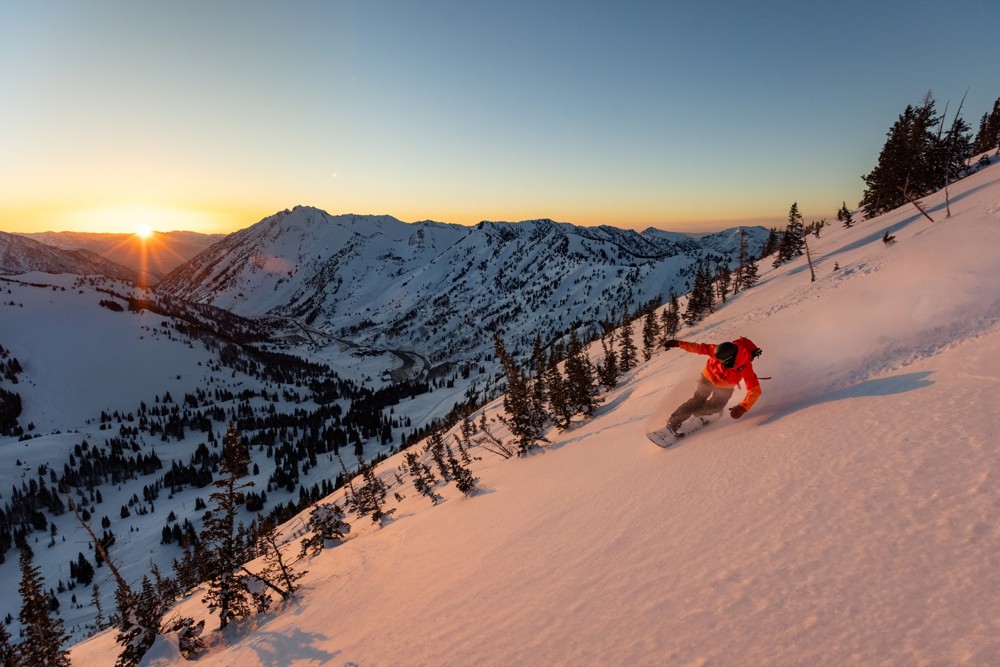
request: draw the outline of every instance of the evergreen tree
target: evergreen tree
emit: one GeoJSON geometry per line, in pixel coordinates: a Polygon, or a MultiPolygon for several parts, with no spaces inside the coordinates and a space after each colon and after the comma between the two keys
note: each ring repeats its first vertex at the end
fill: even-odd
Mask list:
{"type": "Polygon", "coordinates": [[[561,430],[565,430],[570,425],[573,414],[568,398],[566,384],[557,360],[553,355],[544,377],[548,409],[548,416],[556,427],[561,430]]]}
{"type": "Polygon", "coordinates": [[[844,228],[850,228],[854,223],[852,214],[844,201],[841,208],[837,213],[837,220],[842,222],[844,228]]]}
{"type": "Polygon", "coordinates": [[[76,580],[81,584],[86,586],[92,583],[95,573],[94,568],[82,552],[78,552],[78,558],[75,564],[76,580]]]}
{"type": "Polygon", "coordinates": [[[973,154],[972,148],[971,129],[966,121],[960,116],[956,115],[948,131],[941,141],[941,167],[945,177],[945,185],[963,177],[968,172],[968,160],[973,154]]]}
{"type": "Polygon", "coordinates": [[[613,332],[609,332],[601,336],[600,340],[604,356],[603,362],[597,365],[597,373],[599,382],[603,385],[609,388],[614,388],[617,384],[619,373],[618,355],[614,348],[613,342],[613,332]],[[609,343],[609,337],[612,339],[609,343]]]}
{"type": "Polygon", "coordinates": [[[507,379],[507,391],[503,399],[506,415],[501,417],[518,443],[518,453],[524,455],[540,441],[544,441],[544,406],[538,404],[538,395],[533,391],[529,380],[507,352],[498,332],[494,334],[494,343],[497,355],[507,379]]]}
{"type": "Polygon", "coordinates": [[[98,585],[94,584],[92,588],[92,593],[91,600],[96,612],[96,616],[94,621],[97,631],[102,631],[105,627],[104,611],[101,600],[100,589],[98,585]]]}
{"type": "Polygon", "coordinates": [[[444,453],[444,443],[442,435],[438,430],[428,436],[426,450],[430,455],[445,482],[450,481],[450,475],[445,460],[444,453]]]}
{"type": "Polygon", "coordinates": [[[795,257],[803,254],[805,242],[805,229],[802,217],[795,202],[790,208],[788,216],[788,224],[785,231],[780,240],[777,254],[772,266],[777,267],[795,257]]]}
{"type": "Polygon", "coordinates": [[[119,630],[115,641],[124,648],[116,660],[115,667],[138,667],[143,657],[152,646],[158,633],[161,620],[168,606],[168,602],[148,577],[144,575],[139,593],[134,593],[128,586],[116,588],[116,601],[119,612],[118,626],[119,630]]]}
{"type": "Polygon", "coordinates": [[[746,290],[755,286],[759,279],[757,261],[751,256],[749,256],[746,263],[743,268],[741,277],[742,289],[746,290]]]}
{"type": "Polygon", "coordinates": [[[531,350],[531,380],[529,390],[531,405],[531,411],[537,423],[542,424],[540,428],[544,430],[548,415],[545,409],[545,382],[546,358],[545,349],[542,345],[542,333],[535,332],[535,342],[531,350]]]}
{"type": "Polygon", "coordinates": [[[754,261],[749,250],[749,246],[746,231],[742,226],[739,230],[739,245],[737,259],[737,267],[733,274],[732,285],[734,294],[738,293],[746,287],[746,278],[749,264],[754,261]]]}
{"type": "Polygon", "coordinates": [[[16,647],[11,644],[11,638],[4,623],[0,623],[0,667],[18,667],[18,660],[16,647]]]}
{"type": "Polygon", "coordinates": [[[720,302],[724,304],[727,299],[730,287],[732,286],[732,274],[725,262],[718,262],[716,265],[716,273],[715,282],[720,302]]]}
{"type": "Polygon", "coordinates": [[[435,492],[436,479],[428,466],[420,461],[418,455],[414,452],[410,451],[405,453],[405,462],[413,482],[414,488],[421,494],[431,500],[432,504],[436,505],[444,498],[435,492]]]}
{"type": "Polygon", "coordinates": [[[871,172],[863,177],[867,187],[860,203],[868,219],[889,211],[906,203],[908,193],[913,197],[919,197],[942,186],[944,177],[939,164],[935,164],[934,158],[938,153],[938,139],[932,130],[939,122],[932,95],[928,94],[920,107],[908,106],[890,130],[875,167],[871,172]]]}
{"type": "Polygon", "coordinates": [[[579,339],[575,330],[570,332],[570,339],[568,347],[568,356],[565,363],[567,405],[574,414],[582,413],[588,417],[594,414],[597,406],[594,370],[585,350],[579,339]]]}
{"type": "Polygon", "coordinates": [[[980,124],[979,130],[973,144],[972,150],[973,154],[983,153],[995,148],[1000,149],[1000,99],[997,99],[994,103],[991,113],[983,115],[980,124]]]}
{"type": "Polygon", "coordinates": [[[694,286],[688,297],[688,302],[683,318],[686,325],[690,326],[702,320],[712,312],[714,307],[714,289],[712,273],[706,260],[699,260],[696,269],[694,286]]]}
{"type": "Polygon", "coordinates": [[[272,518],[263,518],[257,535],[258,547],[258,553],[262,553],[263,567],[256,577],[281,596],[282,600],[286,600],[293,596],[295,592],[299,587],[297,583],[308,571],[296,569],[293,564],[281,551],[277,529],[277,525],[272,518]]]}
{"type": "Polygon", "coordinates": [[[630,319],[627,307],[623,313],[621,327],[619,333],[620,342],[619,369],[622,374],[634,369],[638,362],[638,352],[634,340],[634,332],[631,319],[630,319]]]}
{"type": "Polygon", "coordinates": [[[209,611],[219,611],[220,629],[224,629],[230,621],[249,617],[251,596],[246,575],[239,571],[248,558],[246,545],[239,537],[236,518],[243,500],[243,490],[253,485],[252,482],[240,482],[247,475],[250,462],[249,452],[234,424],[230,420],[223,444],[223,456],[220,468],[222,477],[213,483],[218,490],[209,496],[216,505],[208,514],[202,533],[202,540],[206,546],[205,565],[210,573],[207,592],[203,600],[208,604],[209,611]]]}
{"type": "Polygon", "coordinates": [[[449,466],[456,483],[457,488],[466,496],[471,496],[474,492],[479,478],[474,477],[470,469],[457,460],[450,446],[446,445],[449,466]]]}
{"type": "Polygon", "coordinates": [[[388,487],[376,473],[374,464],[367,464],[359,458],[359,471],[363,480],[362,484],[355,492],[353,501],[355,510],[359,517],[371,516],[372,522],[381,524],[384,518],[389,517],[394,513],[395,509],[384,510],[384,503],[387,495],[388,487]]]}
{"type": "MultiPolygon", "coordinates": [[[[341,543],[352,527],[344,521],[345,515],[339,504],[327,503],[319,503],[311,512],[307,527],[311,531],[311,535],[302,540],[300,556],[315,555],[324,548],[330,548],[341,543]]],[[[412,454],[415,458],[415,453],[409,451],[408,456],[412,454]]]]}
{"type": "Polygon", "coordinates": [[[777,251],[780,244],[781,236],[776,228],[770,228],[768,236],[761,250],[760,257],[758,258],[762,259],[769,256],[777,251]]]}
{"type": "Polygon", "coordinates": [[[650,308],[647,312],[644,319],[642,332],[643,340],[643,357],[645,361],[649,361],[655,348],[660,335],[660,328],[659,323],[656,317],[654,308],[650,308]]]}
{"type": "Polygon", "coordinates": [[[663,312],[663,334],[664,338],[669,339],[675,338],[680,328],[681,322],[679,301],[675,293],[671,292],[667,308],[663,312]]]}
{"type": "Polygon", "coordinates": [[[22,577],[19,589],[22,605],[19,617],[22,626],[24,639],[17,647],[18,664],[23,667],[53,667],[70,665],[68,652],[61,648],[69,638],[64,630],[62,621],[57,615],[53,616],[53,611],[49,597],[44,591],[44,580],[39,571],[32,563],[31,551],[23,548],[20,553],[20,564],[22,577]]]}

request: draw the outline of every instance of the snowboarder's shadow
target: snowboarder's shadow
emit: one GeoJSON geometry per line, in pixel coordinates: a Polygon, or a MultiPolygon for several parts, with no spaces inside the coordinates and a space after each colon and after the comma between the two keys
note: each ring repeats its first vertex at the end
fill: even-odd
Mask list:
{"type": "Polygon", "coordinates": [[[811,407],[824,403],[847,399],[895,395],[924,388],[933,385],[933,381],[926,378],[931,375],[931,371],[922,371],[865,381],[857,384],[812,398],[784,409],[776,406],[776,411],[759,424],[763,425],[771,423],[802,409],[811,407]]]}

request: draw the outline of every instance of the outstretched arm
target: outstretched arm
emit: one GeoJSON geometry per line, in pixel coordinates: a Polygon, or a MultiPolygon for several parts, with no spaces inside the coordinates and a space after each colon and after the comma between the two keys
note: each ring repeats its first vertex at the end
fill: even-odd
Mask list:
{"type": "Polygon", "coordinates": [[[715,345],[704,343],[697,343],[671,339],[663,342],[664,347],[669,349],[678,347],[687,352],[709,356],[714,356],[715,345]]]}

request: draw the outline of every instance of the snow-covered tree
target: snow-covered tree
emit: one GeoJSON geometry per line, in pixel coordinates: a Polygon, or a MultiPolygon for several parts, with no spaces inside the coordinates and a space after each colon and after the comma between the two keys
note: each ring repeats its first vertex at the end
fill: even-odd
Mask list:
{"type": "Polygon", "coordinates": [[[320,503],[314,507],[311,513],[307,525],[312,534],[303,539],[301,546],[301,555],[311,554],[316,555],[321,549],[333,547],[342,542],[351,529],[350,525],[345,522],[345,513],[339,505],[334,503],[320,503]]]}

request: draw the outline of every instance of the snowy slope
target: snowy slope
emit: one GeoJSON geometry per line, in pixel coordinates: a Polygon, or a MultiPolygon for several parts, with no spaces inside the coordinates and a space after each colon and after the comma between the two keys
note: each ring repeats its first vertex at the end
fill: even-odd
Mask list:
{"type": "Polygon", "coordinates": [[[86,249],[66,250],[45,244],[22,235],[12,234],[0,231],[0,275],[9,275],[40,271],[53,274],[66,273],[81,275],[100,275],[123,280],[137,280],[137,272],[86,249]]]}
{"type": "Polygon", "coordinates": [[[221,234],[204,234],[187,231],[156,232],[148,239],[143,240],[132,234],[69,232],[53,232],[23,233],[18,235],[58,248],[69,250],[88,250],[129,268],[136,272],[147,272],[154,283],[173,269],[187,261],[212,244],[225,237],[221,234]]]}
{"type": "MultiPolygon", "coordinates": [[[[479,450],[480,495],[466,499],[448,486],[445,503],[435,507],[406,486],[393,521],[377,531],[367,520],[356,521],[349,541],[310,560],[302,593],[286,608],[215,636],[200,665],[1000,665],[1000,442],[994,396],[1000,377],[1000,282],[992,250],[1000,245],[1000,166],[993,166],[952,186],[952,217],[945,220],[941,195],[925,198],[937,222],[931,224],[910,206],[848,229],[826,229],[820,239],[809,238],[819,280],[810,283],[804,257],[763,275],[763,281],[681,337],[712,342],[746,334],[766,351],[756,366],[767,379],[759,404],[738,423],[725,418],[668,451],[649,444],[642,433],[690,393],[703,359],[678,351],[660,352],[609,393],[597,417],[551,437],[553,443],[523,460],[503,460],[479,450]],[[891,247],[880,240],[887,230],[898,238],[891,247]]],[[[74,647],[75,664],[110,665],[116,651],[109,632],[74,647]]],[[[146,657],[146,666],[183,665],[169,636],[146,657]]],[[[180,603],[180,610],[215,624],[195,595],[180,603]]],[[[382,469],[388,479],[397,460],[382,469]]]]}

